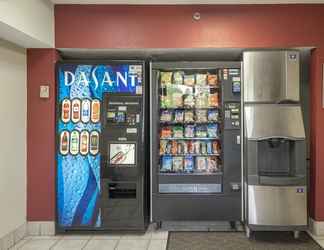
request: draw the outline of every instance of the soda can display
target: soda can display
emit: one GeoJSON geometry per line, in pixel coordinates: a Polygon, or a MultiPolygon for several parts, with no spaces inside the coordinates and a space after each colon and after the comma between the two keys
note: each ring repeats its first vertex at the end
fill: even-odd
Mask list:
{"type": "Polygon", "coordinates": [[[71,117],[71,101],[68,99],[64,99],[62,102],[61,115],[61,119],[64,123],[68,123],[70,121],[71,117]]]}
{"type": "Polygon", "coordinates": [[[68,131],[62,131],[60,135],[60,154],[65,155],[67,155],[69,151],[70,137],[70,135],[68,131]]]}
{"type": "Polygon", "coordinates": [[[89,150],[92,155],[94,155],[98,154],[99,150],[99,132],[97,131],[92,131],[90,134],[90,150],[89,150]]]}
{"type": "Polygon", "coordinates": [[[94,123],[96,123],[100,121],[100,101],[98,99],[94,99],[91,104],[91,121],[94,123]]]}
{"type": "Polygon", "coordinates": [[[80,135],[80,151],[81,155],[87,155],[89,151],[89,132],[87,131],[82,131],[80,135]]]}
{"type": "Polygon", "coordinates": [[[75,130],[71,132],[70,141],[70,151],[71,155],[77,155],[79,152],[79,132],[75,130]]]}
{"type": "Polygon", "coordinates": [[[71,118],[72,122],[76,123],[80,121],[81,103],[82,102],[78,99],[73,99],[71,104],[72,108],[72,116],[71,118]]]}
{"type": "Polygon", "coordinates": [[[86,99],[82,100],[81,117],[81,121],[84,123],[88,123],[90,120],[90,115],[91,103],[89,99],[86,99]]]}

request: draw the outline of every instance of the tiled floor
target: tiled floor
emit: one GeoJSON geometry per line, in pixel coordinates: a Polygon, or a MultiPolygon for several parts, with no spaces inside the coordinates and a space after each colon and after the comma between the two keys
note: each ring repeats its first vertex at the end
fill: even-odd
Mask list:
{"type": "Polygon", "coordinates": [[[324,249],[324,236],[316,236],[309,232],[308,233],[314,240],[315,241],[324,249]]]}
{"type": "Polygon", "coordinates": [[[62,250],[123,250],[165,250],[167,245],[168,233],[167,231],[159,230],[154,230],[153,228],[149,228],[145,234],[123,234],[115,235],[117,234],[97,235],[83,235],[55,236],[51,237],[45,236],[33,236],[27,237],[21,241],[11,249],[14,250],[62,250]]]}

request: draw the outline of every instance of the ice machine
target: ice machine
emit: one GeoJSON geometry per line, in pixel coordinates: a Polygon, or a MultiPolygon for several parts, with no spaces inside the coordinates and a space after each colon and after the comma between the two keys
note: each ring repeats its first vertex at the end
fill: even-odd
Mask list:
{"type": "Polygon", "coordinates": [[[249,51],[243,53],[244,81],[244,86],[242,102],[244,108],[243,115],[244,126],[243,135],[244,139],[243,152],[244,181],[245,193],[245,219],[248,237],[252,231],[271,231],[275,230],[294,231],[297,238],[300,230],[307,230],[307,185],[306,162],[306,148],[305,133],[299,96],[299,51],[288,51],[249,51]]]}

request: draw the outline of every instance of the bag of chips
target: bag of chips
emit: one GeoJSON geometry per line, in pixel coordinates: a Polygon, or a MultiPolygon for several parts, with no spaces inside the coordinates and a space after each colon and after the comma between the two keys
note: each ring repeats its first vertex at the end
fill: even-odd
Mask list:
{"type": "Polygon", "coordinates": [[[163,172],[168,172],[172,171],[172,157],[170,156],[163,156],[162,158],[162,162],[160,171],[163,172]]]}
{"type": "Polygon", "coordinates": [[[182,110],[176,110],[174,114],[174,122],[178,123],[182,123],[184,119],[184,111],[182,110]]]}
{"type": "Polygon", "coordinates": [[[194,112],[191,110],[186,110],[184,114],[184,119],[185,123],[194,122],[194,112]]]}
{"type": "Polygon", "coordinates": [[[167,126],[165,128],[164,126],[161,130],[161,138],[167,138],[172,137],[172,132],[171,127],[167,126]]]}
{"type": "Polygon", "coordinates": [[[196,167],[198,171],[206,171],[207,169],[207,164],[206,157],[196,157],[196,167]]]}
{"type": "Polygon", "coordinates": [[[207,146],[207,154],[213,154],[212,142],[210,141],[208,141],[206,142],[207,146]]]}
{"type": "Polygon", "coordinates": [[[171,145],[171,153],[172,155],[176,155],[177,153],[178,148],[177,147],[177,141],[173,140],[171,143],[172,147],[171,145]]]}
{"type": "Polygon", "coordinates": [[[207,146],[206,142],[202,141],[200,143],[200,153],[205,155],[206,153],[207,155],[207,146]]]}
{"type": "Polygon", "coordinates": [[[205,74],[196,74],[196,85],[206,85],[207,75],[205,74]]]}
{"type": "Polygon", "coordinates": [[[195,153],[194,142],[190,141],[188,143],[187,141],[188,151],[189,154],[194,154],[195,153]]]}
{"type": "Polygon", "coordinates": [[[189,143],[186,141],[184,141],[182,142],[183,146],[183,154],[188,154],[189,152],[188,147],[189,143]]]}
{"type": "Polygon", "coordinates": [[[200,142],[199,141],[195,141],[193,142],[194,154],[200,154],[200,142]]]}
{"type": "Polygon", "coordinates": [[[208,73],[207,76],[207,81],[208,85],[213,86],[217,86],[218,84],[218,78],[217,74],[212,74],[208,73]]]}
{"type": "Polygon", "coordinates": [[[180,108],[183,107],[183,97],[181,93],[173,93],[172,96],[172,107],[176,108],[180,108]]]}
{"type": "Polygon", "coordinates": [[[181,126],[174,126],[173,129],[173,137],[177,138],[181,138],[185,137],[183,135],[183,127],[181,126]]]}
{"type": "Polygon", "coordinates": [[[218,140],[214,140],[216,141],[213,141],[212,146],[213,150],[213,154],[219,154],[220,152],[220,145],[218,140]]]}
{"type": "Polygon", "coordinates": [[[186,125],[185,128],[185,137],[191,138],[194,137],[195,133],[195,126],[193,125],[186,125]]]}
{"type": "Polygon", "coordinates": [[[201,87],[196,87],[196,94],[195,98],[196,104],[196,108],[207,108],[209,105],[209,91],[210,91],[208,87],[207,87],[199,86],[201,87]]]}
{"type": "Polygon", "coordinates": [[[165,122],[171,122],[172,120],[172,111],[166,110],[164,110],[161,112],[160,121],[165,122]]]}
{"type": "Polygon", "coordinates": [[[184,99],[183,103],[184,101],[184,107],[186,107],[190,108],[194,107],[195,103],[195,99],[193,94],[187,94],[183,96],[184,99]]]}
{"type": "Polygon", "coordinates": [[[183,83],[183,78],[184,72],[182,71],[177,71],[173,73],[173,84],[177,84],[182,85],[183,83]]]}
{"type": "Polygon", "coordinates": [[[164,140],[161,140],[160,143],[160,155],[162,155],[166,154],[168,141],[164,140]]]}
{"type": "Polygon", "coordinates": [[[215,138],[219,137],[218,136],[218,124],[208,124],[207,129],[207,131],[208,137],[215,138]]]}
{"type": "Polygon", "coordinates": [[[173,157],[173,163],[172,165],[173,171],[179,172],[183,171],[183,158],[181,157],[173,157]]]}
{"type": "Polygon", "coordinates": [[[213,173],[211,172],[216,172],[220,169],[218,169],[217,158],[215,157],[208,157],[207,160],[207,171],[213,173]]]}
{"type": "Polygon", "coordinates": [[[218,121],[218,119],[219,115],[218,110],[212,109],[213,110],[208,110],[208,121],[218,121]]]}
{"type": "Polygon", "coordinates": [[[207,122],[207,110],[196,110],[196,120],[198,123],[202,123],[207,122]]]}
{"type": "Polygon", "coordinates": [[[184,146],[182,141],[178,141],[177,144],[177,154],[181,155],[182,153],[183,155],[184,146]]]}
{"type": "Polygon", "coordinates": [[[160,82],[162,86],[168,85],[172,83],[172,72],[160,72],[160,82]]]}
{"type": "Polygon", "coordinates": [[[188,74],[190,75],[185,74],[184,77],[184,84],[188,86],[194,86],[195,84],[195,75],[193,74],[188,74]]]}
{"type": "Polygon", "coordinates": [[[192,156],[186,156],[184,159],[184,170],[187,172],[193,172],[194,168],[194,160],[192,156]]]}
{"type": "Polygon", "coordinates": [[[209,94],[208,100],[209,104],[209,107],[218,107],[219,105],[219,97],[218,92],[217,92],[213,94],[209,94]]]}
{"type": "Polygon", "coordinates": [[[207,129],[205,125],[198,125],[200,126],[196,126],[196,137],[207,137],[207,129]]]}
{"type": "Polygon", "coordinates": [[[165,154],[171,154],[172,152],[172,141],[167,141],[166,150],[165,154]]]}

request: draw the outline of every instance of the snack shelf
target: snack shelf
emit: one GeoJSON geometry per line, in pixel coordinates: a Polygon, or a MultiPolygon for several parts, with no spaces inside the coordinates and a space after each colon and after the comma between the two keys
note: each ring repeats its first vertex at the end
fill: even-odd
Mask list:
{"type": "Polygon", "coordinates": [[[201,125],[205,124],[209,124],[220,123],[222,122],[219,120],[215,121],[213,121],[201,122],[191,121],[193,122],[174,122],[160,121],[160,124],[167,125],[193,125],[191,124],[195,125],[198,124],[198,125],[203,124],[201,125]]]}
{"type": "Polygon", "coordinates": [[[194,154],[186,153],[188,154],[160,154],[160,156],[185,156],[183,157],[188,156],[207,156],[205,157],[212,156],[220,156],[220,153],[214,154],[196,154],[192,153],[194,154]]]}
{"type": "Polygon", "coordinates": [[[221,171],[217,172],[198,172],[194,173],[193,171],[193,173],[183,172],[173,172],[175,173],[169,172],[160,172],[159,175],[162,176],[197,176],[201,175],[206,176],[206,175],[210,176],[215,175],[220,176],[218,175],[223,175],[223,172],[221,171]]]}
{"type": "Polygon", "coordinates": [[[219,137],[160,137],[160,140],[221,140],[221,138],[219,137]]]}
{"type": "Polygon", "coordinates": [[[221,109],[221,106],[216,106],[214,107],[160,107],[160,110],[206,110],[217,109],[221,109]]]}
{"type": "Polygon", "coordinates": [[[198,84],[192,85],[178,84],[170,83],[172,84],[162,85],[161,84],[160,89],[164,89],[168,87],[169,86],[183,86],[191,88],[206,88],[215,89],[219,89],[221,88],[220,85],[215,86],[209,85],[205,84],[207,85],[196,85],[198,84]]]}

